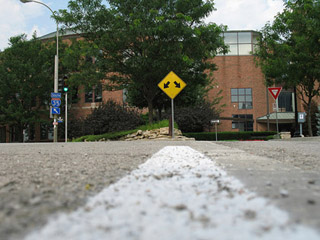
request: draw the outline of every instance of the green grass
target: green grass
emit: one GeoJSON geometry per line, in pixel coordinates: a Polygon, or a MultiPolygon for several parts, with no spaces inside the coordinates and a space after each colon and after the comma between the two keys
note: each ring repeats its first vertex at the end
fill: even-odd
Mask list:
{"type": "MultiPolygon", "coordinates": [[[[77,138],[72,141],[74,142],[93,141],[98,141],[103,139],[106,140],[116,140],[120,138],[129,134],[132,134],[138,131],[139,130],[144,130],[142,131],[157,129],[170,126],[169,125],[169,121],[168,120],[164,120],[153,124],[149,124],[140,126],[138,128],[131,130],[117,132],[111,133],[107,133],[99,135],[88,135],[77,138]]],[[[177,124],[175,124],[175,128],[177,128],[177,124]]]]}

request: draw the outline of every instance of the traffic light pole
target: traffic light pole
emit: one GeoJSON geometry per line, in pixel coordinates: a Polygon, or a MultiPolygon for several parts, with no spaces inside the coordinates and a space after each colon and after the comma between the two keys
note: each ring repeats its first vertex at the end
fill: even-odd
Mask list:
{"type": "Polygon", "coordinates": [[[65,92],[65,142],[69,141],[67,140],[68,138],[67,134],[68,124],[68,94],[69,93],[65,92]]]}

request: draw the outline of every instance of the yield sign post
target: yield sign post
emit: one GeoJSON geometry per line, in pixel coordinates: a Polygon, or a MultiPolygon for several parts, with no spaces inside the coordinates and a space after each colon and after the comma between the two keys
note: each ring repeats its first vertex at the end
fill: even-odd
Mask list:
{"type": "Polygon", "coordinates": [[[276,101],[276,121],[277,133],[279,134],[278,116],[278,97],[282,89],[282,87],[269,87],[268,89],[271,94],[276,101]]]}
{"type": "Polygon", "coordinates": [[[174,98],[186,87],[186,83],[180,78],[172,71],[158,84],[158,87],[164,92],[171,98],[172,118],[172,127],[171,125],[172,131],[172,138],[174,138],[174,98]]]}

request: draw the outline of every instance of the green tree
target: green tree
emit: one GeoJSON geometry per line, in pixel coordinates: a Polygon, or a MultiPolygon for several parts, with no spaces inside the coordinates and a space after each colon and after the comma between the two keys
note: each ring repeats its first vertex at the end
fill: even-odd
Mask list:
{"type": "Polygon", "coordinates": [[[163,95],[157,85],[169,72],[173,71],[188,84],[180,95],[179,99],[187,104],[194,102],[199,98],[203,98],[206,92],[206,88],[212,81],[212,77],[207,73],[216,70],[215,64],[208,60],[212,58],[220,51],[227,51],[220,34],[226,29],[213,23],[205,24],[202,20],[214,10],[214,1],[208,0],[108,0],[109,7],[104,6],[101,0],[80,0],[76,1],[72,0],[68,4],[69,10],[60,10],[59,21],[65,23],[66,28],[72,28],[83,33],[84,38],[92,45],[91,50],[95,52],[96,72],[102,80],[107,75],[109,89],[120,89],[127,88],[135,94],[140,91],[140,97],[143,98],[149,110],[149,121],[152,122],[154,105],[156,99],[163,95]]]}
{"type": "Polygon", "coordinates": [[[26,40],[26,35],[19,36],[10,38],[9,42],[11,46],[0,53],[0,124],[15,126],[19,131],[18,138],[19,142],[23,140],[23,130],[36,122],[40,122],[40,117],[44,110],[44,106],[50,98],[50,92],[53,87],[53,65],[54,48],[44,44],[34,38],[30,41],[26,40]]]}
{"type": "Polygon", "coordinates": [[[269,86],[275,83],[284,85],[284,87],[296,87],[299,98],[307,105],[307,111],[308,133],[312,137],[311,110],[312,100],[320,94],[320,84],[319,86],[320,72],[320,4],[319,0],[286,0],[284,11],[276,16],[273,24],[267,23],[262,30],[261,37],[259,41],[259,47],[256,52],[257,56],[256,59],[266,77],[267,86],[269,86]]]}
{"type": "Polygon", "coordinates": [[[105,78],[106,75],[101,71],[98,71],[98,63],[97,59],[100,54],[100,52],[95,45],[90,42],[79,39],[70,39],[68,46],[64,45],[64,49],[62,50],[60,60],[59,58],[61,64],[59,65],[60,69],[68,75],[68,83],[70,87],[70,92],[75,89],[74,87],[84,86],[90,88],[100,83],[101,79],[105,78]]]}

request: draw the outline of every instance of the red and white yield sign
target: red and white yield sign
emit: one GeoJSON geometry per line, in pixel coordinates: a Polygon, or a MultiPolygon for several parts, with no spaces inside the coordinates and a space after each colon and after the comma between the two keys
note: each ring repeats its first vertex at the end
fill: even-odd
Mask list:
{"type": "Polygon", "coordinates": [[[269,87],[268,89],[271,94],[276,101],[282,89],[282,87],[269,87]]]}

